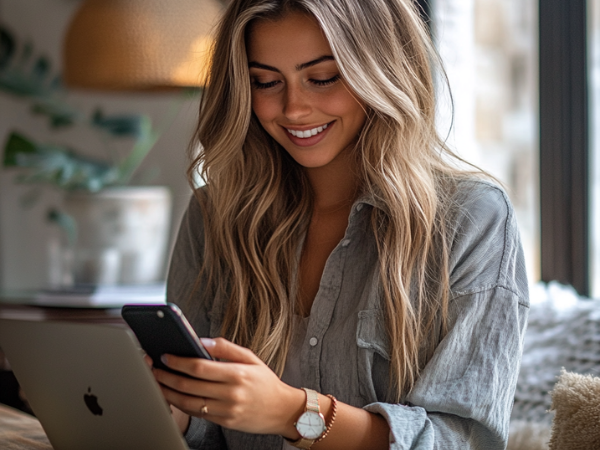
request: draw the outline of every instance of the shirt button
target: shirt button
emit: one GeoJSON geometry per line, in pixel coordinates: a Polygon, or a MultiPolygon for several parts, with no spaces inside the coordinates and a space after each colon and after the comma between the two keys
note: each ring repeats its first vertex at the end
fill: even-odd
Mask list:
{"type": "Polygon", "coordinates": [[[357,205],[356,209],[357,211],[361,211],[363,207],[363,204],[361,203],[357,205]]]}
{"type": "Polygon", "coordinates": [[[317,345],[318,341],[319,340],[315,337],[313,337],[309,340],[309,344],[313,347],[317,345]]]}
{"type": "Polygon", "coordinates": [[[350,239],[346,239],[342,241],[342,245],[343,247],[347,247],[350,243],[351,241],[350,239]]]}

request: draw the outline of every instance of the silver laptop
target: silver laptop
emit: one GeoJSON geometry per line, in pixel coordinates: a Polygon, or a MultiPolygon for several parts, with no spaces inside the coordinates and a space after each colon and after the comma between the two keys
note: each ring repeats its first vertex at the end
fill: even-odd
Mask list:
{"type": "Polygon", "coordinates": [[[48,322],[8,319],[0,319],[0,344],[32,408],[55,450],[130,450],[134,449],[187,450],[187,446],[172,417],[168,406],[156,382],[141,356],[139,346],[133,334],[127,329],[118,326],[60,322],[48,322]]]}

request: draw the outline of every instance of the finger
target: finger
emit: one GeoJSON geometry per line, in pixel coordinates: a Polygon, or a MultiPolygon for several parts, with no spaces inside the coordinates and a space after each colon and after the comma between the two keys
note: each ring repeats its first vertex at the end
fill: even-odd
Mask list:
{"type": "Polygon", "coordinates": [[[247,379],[253,364],[264,364],[256,356],[256,362],[252,364],[215,361],[212,361],[199,358],[193,358],[181,357],[173,355],[164,355],[160,358],[164,364],[175,371],[180,372],[196,379],[200,379],[217,383],[240,383],[247,379]]]}
{"type": "Polygon", "coordinates": [[[199,379],[185,376],[160,369],[154,368],[152,370],[154,376],[158,383],[171,389],[185,394],[197,396],[203,396],[207,391],[207,387],[202,385],[205,383],[210,383],[199,379]]]}
{"type": "Polygon", "coordinates": [[[214,421],[219,417],[223,417],[227,415],[228,411],[227,405],[223,402],[209,398],[198,396],[187,395],[169,388],[161,385],[160,387],[163,395],[169,404],[186,414],[214,421]],[[206,413],[202,412],[205,405],[208,412],[206,413]]]}
{"type": "Polygon", "coordinates": [[[202,338],[201,341],[204,346],[213,358],[218,359],[223,359],[232,362],[236,362],[250,364],[255,364],[261,361],[252,351],[244,347],[242,347],[222,338],[209,339],[207,338],[202,338]]]}
{"type": "Polygon", "coordinates": [[[231,387],[225,383],[209,381],[183,376],[159,369],[153,369],[153,373],[159,384],[186,395],[224,400],[230,397],[231,387]]]}
{"type": "Polygon", "coordinates": [[[152,368],[153,364],[152,360],[148,355],[144,355],[144,360],[147,365],[151,368],[152,368]]]}
{"type": "Polygon", "coordinates": [[[161,362],[171,369],[194,378],[199,379],[216,382],[223,382],[225,377],[224,372],[226,364],[218,361],[213,361],[200,358],[195,358],[183,357],[172,355],[162,355],[161,362]]]}

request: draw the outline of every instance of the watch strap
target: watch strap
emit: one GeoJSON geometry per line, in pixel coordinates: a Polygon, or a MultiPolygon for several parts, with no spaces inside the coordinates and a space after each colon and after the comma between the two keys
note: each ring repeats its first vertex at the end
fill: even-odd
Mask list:
{"type": "Polygon", "coordinates": [[[311,411],[319,414],[320,412],[318,394],[316,391],[306,388],[302,388],[306,393],[306,411],[311,411]]]}
{"type": "Polygon", "coordinates": [[[310,449],[310,447],[314,444],[315,440],[308,439],[301,437],[301,438],[295,441],[291,441],[288,439],[286,439],[290,445],[291,445],[297,448],[304,449],[310,449]]]}

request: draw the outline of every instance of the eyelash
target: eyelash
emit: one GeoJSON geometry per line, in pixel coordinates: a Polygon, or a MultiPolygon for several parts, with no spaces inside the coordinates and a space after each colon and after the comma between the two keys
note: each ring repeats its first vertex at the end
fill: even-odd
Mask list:
{"type": "Polygon", "coordinates": [[[274,86],[278,83],[278,81],[274,81],[266,83],[261,83],[255,80],[252,80],[252,85],[257,89],[266,89],[270,88],[274,86]]]}
{"type": "MultiPolygon", "coordinates": [[[[336,82],[341,78],[339,74],[331,78],[326,80],[308,80],[312,83],[318,86],[326,86],[332,84],[336,82]]],[[[261,83],[256,80],[252,80],[252,85],[257,89],[267,89],[275,86],[279,82],[278,80],[265,83],[261,83]]]]}
{"type": "Polygon", "coordinates": [[[332,84],[339,80],[340,76],[339,74],[331,78],[326,80],[311,80],[312,83],[319,86],[324,86],[332,84]]]}

